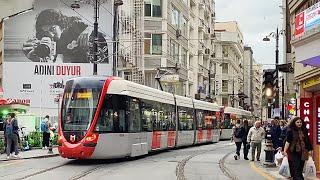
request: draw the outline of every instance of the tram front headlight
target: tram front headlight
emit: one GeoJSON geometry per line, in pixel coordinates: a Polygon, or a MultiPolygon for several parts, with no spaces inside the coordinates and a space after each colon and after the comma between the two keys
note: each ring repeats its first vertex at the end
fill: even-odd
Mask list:
{"type": "Polygon", "coordinates": [[[91,142],[96,140],[97,139],[97,135],[96,134],[92,134],[88,136],[84,139],[87,141],[91,142]]]}

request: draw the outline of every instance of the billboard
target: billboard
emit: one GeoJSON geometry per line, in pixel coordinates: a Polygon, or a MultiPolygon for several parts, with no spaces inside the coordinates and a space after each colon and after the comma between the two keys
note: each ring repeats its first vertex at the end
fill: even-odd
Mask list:
{"type": "Polygon", "coordinates": [[[300,37],[306,33],[313,30],[315,28],[319,26],[320,26],[320,2],[319,2],[315,4],[297,15],[296,14],[295,21],[295,37],[300,37]]]}
{"type": "MultiPolygon", "coordinates": [[[[36,0],[34,3],[34,11],[18,16],[12,17],[5,21],[4,30],[4,56],[3,79],[4,97],[10,99],[17,99],[28,100],[31,108],[57,108],[58,106],[55,99],[63,90],[66,80],[72,77],[79,76],[88,76],[93,74],[93,41],[94,37],[93,30],[94,5],[92,1],[80,1],[80,9],[72,9],[70,4],[75,1],[61,0],[36,0]]],[[[112,75],[112,43],[108,43],[112,38],[113,17],[108,13],[113,11],[112,0],[105,0],[99,7],[99,25],[97,43],[98,41],[98,75],[112,75]]]]}

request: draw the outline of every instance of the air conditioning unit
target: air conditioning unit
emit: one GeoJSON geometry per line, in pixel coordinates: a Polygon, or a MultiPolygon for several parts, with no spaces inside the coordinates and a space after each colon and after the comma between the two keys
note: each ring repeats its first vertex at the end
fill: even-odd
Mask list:
{"type": "Polygon", "coordinates": [[[177,29],[176,32],[176,37],[179,38],[182,34],[182,33],[181,29],[177,29]]]}
{"type": "Polygon", "coordinates": [[[208,48],[205,49],[205,54],[210,54],[210,49],[208,48]]]}

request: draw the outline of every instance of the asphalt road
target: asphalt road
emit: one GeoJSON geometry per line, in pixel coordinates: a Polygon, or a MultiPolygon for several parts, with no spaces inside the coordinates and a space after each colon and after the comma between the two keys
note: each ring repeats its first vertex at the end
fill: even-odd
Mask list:
{"type": "Polygon", "coordinates": [[[30,179],[34,180],[57,179],[92,179],[97,180],[101,179],[124,180],[142,180],[146,179],[159,180],[203,180],[246,179],[266,179],[250,167],[249,161],[243,160],[234,161],[233,157],[235,145],[228,142],[220,142],[214,144],[204,145],[161,152],[137,158],[127,159],[101,160],[70,160],[59,157],[54,157],[42,159],[31,159],[8,161],[0,162],[0,179],[30,179]]]}

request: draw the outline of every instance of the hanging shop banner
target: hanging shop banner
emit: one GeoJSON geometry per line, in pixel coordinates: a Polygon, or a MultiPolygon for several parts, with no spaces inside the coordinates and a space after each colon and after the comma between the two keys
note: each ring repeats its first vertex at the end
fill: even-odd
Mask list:
{"type": "Polygon", "coordinates": [[[312,98],[301,98],[300,101],[300,116],[301,118],[305,123],[308,130],[308,134],[311,141],[312,143],[313,137],[313,107],[312,98]]]}
{"type": "Polygon", "coordinates": [[[317,144],[320,144],[320,97],[317,97],[316,100],[316,130],[317,136],[316,134],[317,140],[317,144]]]}
{"type": "Polygon", "coordinates": [[[89,76],[93,74],[93,63],[98,63],[97,75],[112,75],[112,43],[107,43],[112,40],[113,30],[113,17],[108,12],[112,12],[113,8],[113,0],[108,0],[100,1],[99,8],[98,33],[96,41],[98,45],[97,60],[93,58],[94,52],[93,48],[94,32],[93,34],[94,1],[77,1],[81,7],[73,10],[70,5],[76,1],[64,0],[34,0],[34,10],[25,14],[15,16],[5,20],[4,27],[4,44],[3,79],[4,97],[11,99],[30,99],[30,108],[58,108],[58,104],[55,101],[56,97],[62,92],[66,81],[72,77],[83,76],[89,76]]]}
{"type": "Polygon", "coordinates": [[[295,37],[300,37],[302,36],[309,31],[311,31],[315,28],[319,27],[320,25],[320,2],[319,2],[315,4],[297,15],[296,14],[295,21],[295,37]]]}
{"type": "Polygon", "coordinates": [[[304,12],[302,12],[298,14],[295,19],[295,36],[298,37],[302,36],[304,33],[304,29],[305,31],[304,26],[305,24],[304,23],[305,15],[304,17],[304,12]]]}

